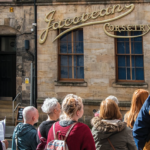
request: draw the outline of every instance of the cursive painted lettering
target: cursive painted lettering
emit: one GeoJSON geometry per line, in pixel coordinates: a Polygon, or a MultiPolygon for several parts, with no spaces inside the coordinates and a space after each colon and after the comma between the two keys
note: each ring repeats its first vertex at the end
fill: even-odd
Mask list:
{"type": "Polygon", "coordinates": [[[101,9],[101,10],[97,12],[93,12],[90,14],[84,13],[80,16],[79,17],[75,17],[72,19],[67,19],[60,21],[54,22],[54,15],[56,11],[52,11],[47,14],[44,21],[48,23],[47,27],[41,34],[39,39],[39,43],[41,44],[45,42],[48,35],[49,30],[54,30],[59,29],[65,27],[67,27],[71,25],[75,25],[79,23],[83,23],[83,24],[78,25],[70,28],[64,31],[57,36],[54,40],[54,41],[66,33],[78,28],[85,26],[96,24],[100,24],[116,20],[128,14],[133,11],[134,7],[134,4],[131,4],[127,6],[126,5],[122,7],[118,4],[119,5],[115,5],[112,7],[109,6],[109,7],[105,9],[101,9]],[[107,16],[113,14],[117,12],[121,12],[123,9],[127,10],[128,8],[128,11],[116,17],[110,19],[98,21],[94,22],[84,23],[85,22],[89,20],[91,17],[91,19],[95,19],[99,17],[104,17],[106,14],[107,16]]]}

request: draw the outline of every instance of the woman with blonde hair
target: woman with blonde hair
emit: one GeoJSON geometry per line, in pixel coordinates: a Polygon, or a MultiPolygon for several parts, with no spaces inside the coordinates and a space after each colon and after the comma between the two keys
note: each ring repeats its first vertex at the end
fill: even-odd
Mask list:
{"type": "Polygon", "coordinates": [[[97,150],[112,150],[110,149],[117,150],[137,150],[132,135],[132,130],[126,126],[126,123],[121,121],[120,119],[122,116],[118,106],[113,100],[109,99],[103,101],[102,102],[100,106],[100,110],[99,117],[94,117],[91,122],[93,127],[92,130],[92,134],[94,138],[96,149],[97,150]]]}
{"type": "Polygon", "coordinates": [[[131,107],[129,111],[125,114],[124,121],[127,122],[127,126],[131,128],[132,129],[136,120],[137,117],[141,108],[145,101],[148,97],[149,93],[147,90],[141,89],[137,89],[133,94],[131,105],[131,107]]]}
{"type": "Polygon", "coordinates": [[[91,132],[88,126],[82,123],[78,122],[78,119],[82,117],[84,112],[83,107],[82,99],[79,97],[75,95],[71,94],[68,94],[64,99],[62,103],[62,114],[60,118],[60,121],[55,123],[48,133],[48,137],[47,142],[48,146],[50,145],[49,142],[54,140],[55,139],[54,136],[57,135],[57,138],[58,140],[65,139],[66,142],[69,150],[95,150],[95,145],[94,140],[92,136],[91,132]],[[67,139],[66,137],[67,135],[67,139]]]}

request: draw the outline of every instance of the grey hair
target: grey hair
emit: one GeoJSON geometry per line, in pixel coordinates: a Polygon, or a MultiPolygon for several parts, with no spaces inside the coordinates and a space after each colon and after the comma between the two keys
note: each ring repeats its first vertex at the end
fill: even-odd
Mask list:
{"type": "Polygon", "coordinates": [[[36,110],[38,110],[34,107],[32,106],[28,106],[24,108],[22,113],[23,115],[24,120],[27,121],[31,121],[31,120],[34,114],[35,115],[36,114],[36,110]]]}
{"type": "Polygon", "coordinates": [[[51,114],[53,111],[57,106],[58,100],[55,98],[46,98],[41,108],[44,113],[51,114]]]}
{"type": "Polygon", "coordinates": [[[118,106],[119,102],[118,99],[116,99],[118,98],[112,95],[108,96],[105,100],[111,99],[111,100],[115,101],[115,102],[118,106]]]}

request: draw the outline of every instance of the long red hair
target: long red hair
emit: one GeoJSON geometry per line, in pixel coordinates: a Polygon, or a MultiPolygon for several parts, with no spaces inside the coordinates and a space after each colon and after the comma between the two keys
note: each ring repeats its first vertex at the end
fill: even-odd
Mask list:
{"type": "Polygon", "coordinates": [[[133,128],[134,122],[135,122],[139,112],[143,104],[148,97],[149,93],[147,90],[141,89],[137,89],[139,90],[136,90],[133,94],[131,106],[130,110],[125,114],[124,121],[127,122],[127,126],[131,128],[133,128]]]}

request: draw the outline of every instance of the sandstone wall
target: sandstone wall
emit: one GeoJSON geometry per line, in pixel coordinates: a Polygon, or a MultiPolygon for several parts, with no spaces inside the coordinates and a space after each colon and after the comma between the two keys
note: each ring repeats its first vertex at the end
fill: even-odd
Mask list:
{"type": "MultiPolygon", "coordinates": [[[[38,97],[50,97],[54,96],[60,99],[68,93],[74,93],[80,96],[85,99],[103,99],[107,96],[111,94],[116,95],[120,101],[130,101],[132,96],[133,91],[140,87],[149,89],[148,86],[128,84],[130,85],[115,85],[116,78],[115,71],[115,50],[114,39],[106,35],[103,30],[103,23],[98,25],[94,25],[88,26],[83,27],[84,39],[84,72],[85,78],[83,79],[87,82],[87,86],[83,87],[67,86],[55,86],[55,82],[53,82],[58,80],[57,70],[58,72],[57,61],[58,45],[57,41],[53,42],[53,41],[57,34],[57,30],[53,30],[49,31],[47,39],[45,43],[37,45],[38,49],[38,97]]],[[[76,16],[79,16],[83,13],[89,13],[108,7],[109,5],[72,5],[64,6],[66,5],[58,6],[38,6],[38,38],[42,31],[47,28],[47,23],[45,23],[44,18],[51,10],[57,10],[54,17],[56,21],[62,20],[68,18],[72,18],[76,16]]],[[[111,22],[111,24],[118,25],[122,25],[149,24],[150,22],[149,16],[150,12],[150,4],[135,4],[135,9],[131,13],[124,17],[115,21],[111,22]]],[[[149,63],[150,63],[149,57],[150,53],[149,50],[150,44],[149,33],[143,37],[144,64],[145,74],[145,82],[149,84],[150,82],[150,74],[148,70],[150,69],[149,63]]],[[[106,16],[93,21],[107,19],[120,15],[120,13],[115,13],[114,15],[106,16]]]]}
{"type": "MultiPolygon", "coordinates": [[[[57,30],[50,30],[46,42],[43,44],[37,44],[38,50],[38,99],[41,104],[45,97],[56,97],[61,101],[66,94],[73,93],[78,95],[82,97],[86,103],[93,101],[93,103],[96,101],[99,103],[94,104],[85,104],[85,113],[82,120],[88,120],[88,124],[90,119],[93,115],[92,112],[93,108],[98,109],[99,105],[101,100],[105,99],[108,95],[115,95],[119,100],[122,104],[124,102],[129,104],[129,105],[120,105],[123,115],[129,108],[132,95],[135,90],[139,88],[144,88],[150,91],[149,83],[150,85],[150,72],[149,74],[150,66],[150,50],[149,52],[150,42],[149,33],[143,37],[144,66],[145,84],[116,84],[115,65],[115,48],[114,39],[106,35],[103,30],[103,24],[96,25],[92,25],[83,27],[84,39],[84,79],[87,84],[81,87],[71,84],[69,86],[59,83],[59,81],[57,85],[58,77],[57,73],[58,69],[57,59],[58,49],[58,45],[57,41],[53,42],[54,39],[57,35],[57,30]]],[[[92,13],[93,11],[97,11],[103,8],[106,8],[111,5],[96,5],[64,5],[42,6],[38,6],[38,39],[43,30],[47,29],[47,24],[44,20],[45,16],[52,10],[56,10],[54,21],[57,21],[82,15],[82,13],[92,13]]],[[[124,17],[115,21],[111,22],[111,24],[116,25],[128,25],[150,24],[150,3],[145,4],[143,3],[141,4],[135,4],[135,9],[131,13],[124,17]]],[[[87,22],[109,19],[117,16],[123,13],[116,13],[109,16],[102,17],[95,20],[90,20],[87,22]]]]}
{"type": "Polygon", "coordinates": [[[0,14],[1,12],[0,19],[0,34],[1,36],[10,35],[16,35],[16,94],[22,91],[22,95],[23,103],[25,103],[29,104],[30,94],[30,84],[25,84],[25,78],[30,78],[30,64],[32,61],[32,57],[28,54],[26,53],[24,45],[24,40],[30,40],[30,47],[29,51],[33,53],[34,51],[34,34],[31,32],[32,24],[34,21],[34,7],[32,6],[13,6],[14,10],[14,12],[9,12],[10,6],[3,5],[5,6],[0,6],[0,14]]]}

